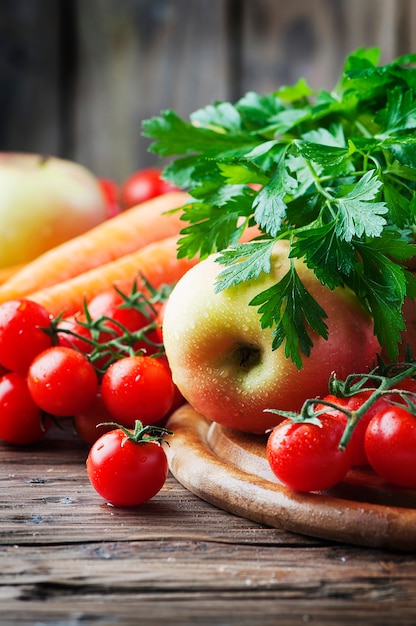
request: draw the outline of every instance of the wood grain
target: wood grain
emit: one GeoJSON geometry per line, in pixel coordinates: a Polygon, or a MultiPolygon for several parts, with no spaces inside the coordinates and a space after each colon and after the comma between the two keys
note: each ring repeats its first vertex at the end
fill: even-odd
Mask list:
{"type": "Polygon", "coordinates": [[[94,165],[95,171],[121,181],[131,172],[147,164],[160,163],[158,157],[147,154],[148,142],[141,137],[141,123],[143,119],[159,114],[162,109],[171,108],[186,116],[194,109],[227,96],[227,83],[226,38],[222,0],[200,0],[196,3],[185,0],[153,0],[149,2],[129,2],[125,0],[92,1],[84,3],[79,15],[79,55],[83,62],[79,66],[78,84],[74,102],[75,112],[76,160],[94,165]]]}
{"type": "Polygon", "coordinates": [[[403,37],[414,47],[411,21],[404,23],[402,18],[412,10],[406,0],[338,0],[334,2],[330,0],[292,0],[278,5],[272,0],[261,0],[254,3],[247,0],[244,4],[242,68],[244,90],[251,89],[262,92],[269,92],[282,85],[291,85],[304,76],[312,87],[331,89],[335,86],[344,60],[348,53],[361,47],[380,47],[382,51],[381,60],[385,64],[403,51],[403,37]]]}
{"type": "Polygon", "coordinates": [[[169,420],[168,427],[175,433],[168,451],[171,471],[182,484],[203,499],[230,512],[264,524],[316,537],[366,546],[416,552],[416,492],[389,488],[370,473],[355,472],[358,477],[347,478],[341,485],[322,493],[304,493],[292,491],[276,480],[271,473],[265,457],[265,439],[228,431],[212,423],[192,409],[189,405],[184,405],[169,420]]]}
{"type": "Polygon", "coordinates": [[[61,141],[60,74],[59,33],[61,28],[59,7],[55,0],[42,0],[42,4],[18,2],[0,4],[0,150],[5,151],[36,151],[42,153],[58,154],[62,149],[61,141]]]}
{"type": "Polygon", "coordinates": [[[88,448],[73,435],[69,424],[64,423],[64,430],[52,429],[41,444],[20,448],[0,444],[0,581],[1,623],[9,626],[41,624],[57,626],[127,624],[158,625],[162,623],[185,626],[223,624],[229,626],[271,626],[277,623],[293,626],[303,623],[382,626],[410,625],[414,623],[416,580],[415,555],[357,547],[302,536],[256,523],[221,510],[199,499],[170,476],[163,490],[149,503],[133,509],[116,509],[105,504],[89,485],[84,464],[88,448]]]}
{"type": "Polygon", "coordinates": [[[235,100],[249,90],[265,93],[305,77],[313,87],[330,89],[334,86],[346,55],[358,47],[380,46],[382,50],[382,62],[388,62],[398,55],[416,50],[416,3],[412,0],[294,0],[288,2],[269,0],[122,0],[44,0],[35,3],[24,0],[0,3],[0,149],[44,152],[77,160],[100,176],[113,178],[121,182],[137,168],[162,163],[159,158],[148,153],[149,142],[141,136],[141,121],[171,107],[185,117],[191,112],[216,100],[228,99],[235,100]]]}

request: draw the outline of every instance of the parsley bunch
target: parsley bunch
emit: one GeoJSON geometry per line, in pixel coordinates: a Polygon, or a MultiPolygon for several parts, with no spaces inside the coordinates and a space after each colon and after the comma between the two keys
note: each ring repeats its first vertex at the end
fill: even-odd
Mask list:
{"type": "MultiPolygon", "coordinates": [[[[222,250],[218,261],[226,267],[220,274],[216,289],[221,290],[254,278],[270,270],[270,258],[274,242],[281,238],[290,242],[290,257],[302,259],[322,283],[332,290],[338,287],[349,287],[372,316],[376,335],[393,360],[397,356],[400,331],[404,329],[402,307],[405,296],[416,297],[416,281],[404,265],[414,254],[414,236],[416,228],[416,69],[416,53],[405,56],[379,67],[379,49],[359,49],[347,57],[341,76],[333,91],[313,91],[303,78],[295,84],[265,95],[249,92],[236,103],[216,102],[193,113],[188,122],[169,109],[143,123],[143,135],[154,140],[149,149],[163,157],[177,157],[164,169],[164,179],[190,192],[191,201],[181,208],[185,224],[178,243],[178,256],[183,257],[205,256],[222,250]],[[244,228],[258,224],[261,235],[250,243],[238,244],[244,228]]],[[[286,356],[302,368],[302,353],[309,356],[312,345],[310,329],[326,337],[325,312],[305,289],[293,266],[278,284],[255,297],[250,304],[258,307],[261,325],[273,327],[273,350],[283,344],[286,356]]]]}

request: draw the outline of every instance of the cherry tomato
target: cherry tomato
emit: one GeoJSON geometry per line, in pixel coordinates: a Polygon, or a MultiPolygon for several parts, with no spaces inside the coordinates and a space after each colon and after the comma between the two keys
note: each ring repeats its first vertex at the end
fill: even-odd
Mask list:
{"type": "MultiPolygon", "coordinates": [[[[123,296],[114,289],[110,289],[103,292],[94,297],[88,305],[89,315],[95,320],[103,316],[112,319],[104,322],[104,327],[109,328],[111,332],[105,337],[100,337],[100,342],[111,340],[116,336],[121,336],[125,329],[132,333],[138,332],[150,324],[155,321],[158,309],[161,305],[155,305],[154,311],[150,305],[145,305],[143,311],[133,306],[129,306],[123,296]]],[[[133,346],[134,352],[144,348],[147,354],[153,354],[161,349],[161,343],[156,329],[146,333],[146,339],[137,341],[133,346]],[[153,345],[146,340],[152,342],[160,345],[153,345]]]]}
{"type": "Polygon", "coordinates": [[[106,406],[99,390],[93,403],[79,413],[74,415],[74,424],[76,432],[81,439],[86,443],[90,445],[94,443],[101,435],[114,429],[114,426],[104,425],[105,422],[111,422],[113,418],[106,406]]]}
{"type": "Polygon", "coordinates": [[[32,301],[24,299],[9,300],[0,305],[0,364],[9,370],[23,374],[27,372],[29,366],[35,356],[52,345],[52,338],[41,328],[49,328],[51,321],[51,316],[44,307],[32,301]]]}
{"type": "Polygon", "coordinates": [[[120,359],[109,366],[103,376],[101,386],[101,392],[106,405],[115,420],[124,426],[133,427],[137,419],[146,424],[154,424],[161,420],[167,413],[172,405],[174,394],[174,387],[169,368],[165,362],[157,358],[148,356],[133,356],[120,359]]]}
{"type": "Polygon", "coordinates": [[[10,371],[10,370],[4,367],[0,364],[0,376],[2,376],[10,371]]]}
{"type": "Polygon", "coordinates": [[[178,189],[161,178],[162,170],[158,168],[145,168],[133,173],[123,184],[121,188],[121,199],[123,207],[127,209],[138,204],[168,192],[178,189]]]}
{"type": "MultiPolygon", "coordinates": [[[[350,441],[348,445],[352,447],[352,466],[357,466],[368,465],[369,462],[366,454],[364,440],[367,427],[374,415],[384,408],[391,406],[391,401],[404,403],[399,394],[386,394],[378,399],[366,412],[360,419],[355,428],[350,441]]],[[[350,411],[357,411],[362,405],[371,395],[372,391],[363,391],[346,398],[340,398],[331,394],[326,395],[323,399],[350,411]]],[[[317,410],[324,408],[327,413],[341,420],[346,426],[347,420],[346,414],[330,407],[318,404],[316,407],[317,410]]],[[[405,391],[416,392],[416,381],[413,379],[405,379],[395,386],[396,389],[401,389],[405,391]]]]}
{"type": "Polygon", "coordinates": [[[290,420],[285,420],[273,429],[267,441],[266,450],[267,459],[273,472],[279,480],[293,490],[302,491],[320,491],[332,487],[344,478],[351,466],[351,448],[341,452],[338,446],[344,429],[343,422],[323,413],[319,418],[321,426],[311,423],[294,423],[290,420]]]}
{"type": "Polygon", "coordinates": [[[55,346],[40,353],[33,361],[28,371],[28,386],[32,397],[40,408],[54,416],[71,416],[84,410],[94,401],[98,390],[98,379],[93,366],[83,354],[73,349],[61,346],[55,346]]]}
{"type": "MultiPolygon", "coordinates": [[[[368,461],[364,446],[364,439],[367,426],[370,421],[377,411],[388,403],[387,397],[382,397],[373,404],[367,412],[360,419],[355,428],[352,436],[348,445],[352,450],[352,458],[351,460],[352,466],[359,466],[368,465],[368,461]]],[[[324,397],[324,400],[331,402],[350,411],[357,411],[372,393],[369,391],[364,391],[346,398],[340,398],[330,394],[324,397]]],[[[345,426],[347,423],[347,418],[346,414],[333,408],[318,404],[316,407],[317,410],[324,408],[326,413],[340,420],[345,426]]]]}
{"type": "Polygon", "coordinates": [[[91,340],[91,332],[89,328],[80,322],[85,321],[85,316],[80,315],[77,317],[65,318],[59,322],[57,326],[58,332],[58,345],[60,346],[72,348],[84,354],[89,354],[93,349],[93,344],[85,340],[91,340]]]}
{"type": "Polygon", "coordinates": [[[120,211],[120,192],[119,185],[114,181],[110,179],[106,178],[100,178],[99,182],[107,204],[107,218],[115,217],[120,211]]]}
{"type": "Polygon", "coordinates": [[[132,437],[134,431],[130,431],[131,437],[127,436],[125,430],[115,429],[103,435],[92,445],[86,462],[88,476],[93,487],[106,501],[115,506],[135,506],[147,501],[159,492],[166,480],[168,472],[168,461],[161,444],[156,440],[148,439],[144,436],[136,440],[132,437]]]}
{"type": "Polygon", "coordinates": [[[89,302],[88,307],[89,315],[95,320],[103,316],[113,319],[106,321],[104,325],[120,336],[123,332],[120,325],[131,332],[135,332],[148,324],[155,315],[149,306],[145,313],[131,306],[125,306],[125,301],[120,293],[113,289],[109,289],[97,295],[89,302]]]}
{"type": "Polygon", "coordinates": [[[3,375],[0,379],[0,439],[9,443],[17,445],[24,445],[34,443],[44,436],[51,424],[50,417],[44,416],[33,400],[29,392],[27,382],[24,376],[14,372],[3,375]]]}
{"type": "Polygon", "coordinates": [[[371,466],[375,472],[387,481],[399,486],[416,489],[416,416],[404,408],[392,405],[383,408],[373,417],[367,428],[365,436],[365,450],[371,466]]]}

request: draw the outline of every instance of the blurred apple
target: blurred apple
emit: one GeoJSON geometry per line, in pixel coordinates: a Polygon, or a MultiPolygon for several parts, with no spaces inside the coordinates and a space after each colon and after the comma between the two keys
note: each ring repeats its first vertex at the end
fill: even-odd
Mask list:
{"type": "Polygon", "coordinates": [[[90,229],[106,219],[107,215],[106,201],[98,179],[83,166],[74,162],[58,158],[29,153],[0,153],[0,267],[28,262],[47,250],[90,229]]]}
{"type": "Polygon", "coordinates": [[[374,363],[379,346],[374,334],[372,321],[351,292],[344,289],[329,290],[318,281],[312,271],[299,261],[295,261],[296,270],[306,288],[327,313],[328,341],[312,332],[313,348],[309,357],[304,356],[302,369],[298,370],[291,360],[285,357],[283,346],[272,351],[272,328],[262,329],[257,308],[248,304],[254,296],[278,282],[289,270],[288,248],[285,242],[279,242],[274,248],[271,261],[272,268],[270,274],[263,273],[259,278],[219,292],[215,291],[216,277],[223,268],[212,256],[200,262],[180,279],[171,293],[165,309],[163,321],[163,339],[174,382],[184,397],[195,410],[211,420],[231,429],[260,434],[277,424],[281,418],[274,413],[264,412],[267,408],[298,412],[306,399],[327,394],[329,377],[334,371],[341,380],[351,373],[366,372],[374,363]]]}

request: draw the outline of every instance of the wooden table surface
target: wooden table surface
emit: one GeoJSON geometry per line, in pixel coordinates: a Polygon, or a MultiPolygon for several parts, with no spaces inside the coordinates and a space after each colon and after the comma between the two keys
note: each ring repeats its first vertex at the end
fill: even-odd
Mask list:
{"type": "Polygon", "coordinates": [[[85,470],[87,448],[67,429],[62,432],[55,428],[40,445],[18,449],[0,444],[0,509],[1,513],[0,588],[0,625],[84,626],[132,624],[223,625],[253,626],[314,624],[321,625],[412,625],[416,623],[416,555],[361,548],[318,540],[266,527],[232,515],[205,503],[187,491],[171,475],[163,489],[151,502],[134,509],[118,509],[108,506],[91,488],[85,470]]]}

